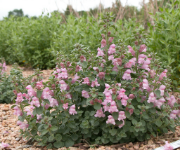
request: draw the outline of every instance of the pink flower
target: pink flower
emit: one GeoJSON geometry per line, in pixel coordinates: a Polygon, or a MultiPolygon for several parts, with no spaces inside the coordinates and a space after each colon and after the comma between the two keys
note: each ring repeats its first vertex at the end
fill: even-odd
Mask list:
{"type": "Polygon", "coordinates": [[[161,97],[162,96],[164,95],[164,91],[166,87],[165,85],[161,85],[159,89],[161,93],[161,97]]]}
{"type": "Polygon", "coordinates": [[[145,44],[144,44],[140,45],[139,53],[140,52],[146,52],[146,48],[147,48],[145,44]]]}
{"type": "Polygon", "coordinates": [[[118,126],[119,128],[123,127],[125,123],[123,119],[122,121],[124,122],[118,126]]]}
{"type": "Polygon", "coordinates": [[[99,72],[99,74],[98,75],[100,79],[103,79],[105,77],[105,73],[103,72],[99,72]]]}
{"type": "Polygon", "coordinates": [[[149,87],[148,80],[147,79],[143,79],[143,89],[148,89],[149,87]]]}
{"type": "Polygon", "coordinates": [[[132,115],[134,110],[133,109],[129,109],[130,116],[131,115],[132,115]]]}
{"type": "Polygon", "coordinates": [[[155,70],[150,70],[150,75],[153,79],[155,75],[155,73],[156,75],[155,70]]]}
{"type": "Polygon", "coordinates": [[[167,142],[169,141],[165,141],[164,150],[173,150],[173,146],[172,146],[167,142]]]}
{"type": "Polygon", "coordinates": [[[106,40],[104,39],[102,39],[101,44],[101,48],[105,47],[106,45],[106,40]]]}
{"type": "Polygon", "coordinates": [[[112,101],[110,104],[109,111],[110,113],[117,112],[118,112],[118,111],[115,101],[112,101]]]}
{"type": "Polygon", "coordinates": [[[176,102],[176,100],[174,96],[173,95],[169,98],[170,97],[166,98],[168,101],[169,106],[172,108],[176,102]]]}
{"type": "Polygon", "coordinates": [[[118,120],[120,121],[124,119],[126,119],[125,112],[124,111],[120,111],[119,114],[118,120]]]}
{"type": "Polygon", "coordinates": [[[146,62],[145,60],[141,68],[146,70],[150,71],[149,67],[150,61],[147,57],[146,62]]]}
{"type": "Polygon", "coordinates": [[[22,116],[23,114],[23,113],[19,107],[17,106],[16,106],[12,109],[14,109],[14,115],[18,116],[22,116]]]}
{"type": "Polygon", "coordinates": [[[110,55],[116,52],[115,45],[116,44],[111,44],[109,48],[108,53],[110,55]]]}
{"type": "Polygon", "coordinates": [[[114,66],[112,70],[113,71],[118,72],[118,67],[116,66],[114,66]]]}
{"type": "Polygon", "coordinates": [[[77,112],[75,109],[75,104],[71,106],[69,110],[69,114],[73,115],[78,113],[77,112]]]}
{"type": "Polygon", "coordinates": [[[20,127],[20,128],[24,130],[24,129],[29,127],[29,124],[23,122],[19,125],[20,127]]]}
{"type": "Polygon", "coordinates": [[[64,104],[63,105],[64,110],[68,109],[68,103],[66,103],[64,104]]]}
{"type": "Polygon", "coordinates": [[[116,58],[112,60],[114,66],[119,66],[117,65],[121,66],[122,65],[122,61],[121,58],[116,58]]]}
{"type": "Polygon", "coordinates": [[[66,90],[68,85],[66,84],[64,80],[61,80],[59,83],[61,84],[60,87],[61,92],[66,90]]]}
{"type": "Polygon", "coordinates": [[[16,104],[18,104],[22,102],[24,100],[23,97],[22,93],[21,92],[17,94],[17,99],[15,100],[16,102],[16,104]]]}
{"type": "Polygon", "coordinates": [[[59,80],[61,77],[63,79],[67,79],[68,78],[68,74],[66,68],[61,68],[62,73],[59,73],[58,76],[59,80]]]}
{"type": "Polygon", "coordinates": [[[83,90],[82,93],[82,97],[87,98],[89,98],[89,95],[87,91],[83,90]]]}
{"type": "Polygon", "coordinates": [[[27,116],[30,115],[31,115],[31,117],[35,116],[33,115],[33,111],[35,107],[31,105],[26,107],[25,107],[24,111],[27,112],[27,116]]]}
{"type": "Polygon", "coordinates": [[[123,66],[126,68],[131,68],[133,64],[135,67],[136,58],[133,58],[129,60],[130,61],[123,66]]]}
{"type": "Polygon", "coordinates": [[[154,105],[155,106],[157,106],[160,110],[160,108],[163,104],[165,101],[165,99],[163,97],[158,100],[155,100],[154,105]]]}
{"type": "Polygon", "coordinates": [[[102,118],[100,117],[105,117],[105,115],[102,110],[102,106],[101,109],[97,110],[96,114],[93,116],[97,117],[102,118]]]}
{"type": "Polygon", "coordinates": [[[115,125],[115,121],[113,117],[114,116],[109,115],[108,118],[108,120],[106,122],[108,125],[109,123],[115,125]]]}
{"type": "Polygon", "coordinates": [[[135,56],[135,52],[131,46],[130,45],[127,46],[129,49],[128,53],[129,52],[134,56],[135,56]]]}
{"type": "Polygon", "coordinates": [[[171,111],[170,115],[170,119],[176,119],[178,117],[176,116],[177,114],[180,118],[180,110],[175,110],[171,111]]]}
{"type": "Polygon", "coordinates": [[[103,51],[99,48],[98,49],[97,48],[98,52],[96,57],[100,56],[104,56],[105,55],[103,51]]]}
{"type": "Polygon", "coordinates": [[[44,89],[43,90],[41,98],[46,99],[50,99],[53,94],[53,92],[47,87],[44,89]]]}
{"type": "Polygon", "coordinates": [[[138,59],[138,63],[141,64],[143,64],[145,61],[145,59],[147,56],[143,54],[140,54],[138,59]]]}
{"type": "Polygon", "coordinates": [[[135,95],[134,94],[130,94],[129,97],[130,99],[134,99],[135,97],[135,95]]]}
{"type": "Polygon", "coordinates": [[[115,37],[109,37],[109,43],[113,43],[112,42],[114,38],[115,37]]]}
{"type": "Polygon", "coordinates": [[[83,70],[81,66],[77,65],[75,71],[76,72],[83,70]]]}
{"type": "Polygon", "coordinates": [[[147,102],[149,103],[153,102],[151,103],[155,103],[156,99],[156,96],[155,98],[153,91],[151,94],[150,92],[149,98],[147,102]]]}
{"type": "Polygon", "coordinates": [[[1,148],[4,149],[5,147],[5,150],[8,146],[9,148],[9,144],[5,143],[2,142],[1,144],[1,148]]]}
{"type": "Polygon", "coordinates": [[[91,87],[97,86],[96,87],[100,86],[100,83],[99,85],[96,77],[95,81],[92,81],[91,87]]]}
{"type": "Polygon", "coordinates": [[[40,103],[38,98],[37,97],[33,97],[31,103],[31,105],[35,105],[36,107],[40,107],[40,103]]]}
{"type": "Polygon", "coordinates": [[[37,113],[37,120],[41,120],[42,118],[42,114],[38,115],[37,113]]]}
{"type": "Polygon", "coordinates": [[[74,77],[75,78],[73,78],[71,83],[74,84],[77,80],[78,82],[79,77],[80,78],[77,74],[77,72],[74,77]]]}
{"type": "Polygon", "coordinates": [[[123,89],[120,89],[119,93],[119,97],[123,98],[125,94],[126,90],[122,88],[123,89]]]}
{"type": "Polygon", "coordinates": [[[51,107],[58,106],[58,101],[56,99],[52,98],[49,99],[50,105],[51,107]]]}
{"type": "Polygon", "coordinates": [[[82,54],[80,57],[81,62],[86,61],[86,59],[82,54]]]}
{"type": "Polygon", "coordinates": [[[65,94],[65,97],[68,99],[72,99],[72,97],[70,93],[66,93],[68,94],[65,94]]]}
{"type": "Polygon", "coordinates": [[[114,60],[114,56],[112,55],[111,54],[108,58],[108,60],[114,60]]]}
{"type": "Polygon", "coordinates": [[[121,101],[122,105],[126,106],[127,104],[127,100],[126,99],[122,99],[121,101]]]}
{"type": "Polygon", "coordinates": [[[43,88],[45,86],[41,83],[44,81],[40,81],[36,82],[36,88],[39,90],[43,88]]]}
{"type": "Polygon", "coordinates": [[[29,85],[25,88],[28,90],[28,94],[30,97],[35,96],[37,96],[36,92],[35,92],[31,86],[32,85],[29,85]]]}
{"type": "Polygon", "coordinates": [[[83,81],[82,84],[86,84],[89,85],[90,83],[89,78],[87,77],[82,79],[84,79],[84,83],[83,81]]]}
{"type": "Polygon", "coordinates": [[[130,73],[133,72],[129,69],[127,69],[124,74],[122,78],[123,79],[128,80],[132,80],[130,73]]]}
{"type": "Polygon", "coordinates": [[[163,78],[163,77],[167,77],[166,72],[167,74],[167,69],[166,69],[160,74],[159,79],[160,80],[164,79],[163,78]]]}

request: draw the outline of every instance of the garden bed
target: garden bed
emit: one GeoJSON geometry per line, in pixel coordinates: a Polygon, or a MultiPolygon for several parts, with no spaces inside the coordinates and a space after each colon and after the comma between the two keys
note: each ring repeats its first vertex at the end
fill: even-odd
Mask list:
{"type": "MultiPolygon", "coordinates": [[[[37,143],[30,143],[29,141],[25,141],[24,139],[20,137],[19,131],[20,127],[16,124],[18,120],[18,117],[13,115],[13,109],[11,109],[12,104],[0,104],[0,143],[2,142],[7,143],[10,145],[10,149],[15,150],[13,149],[33,150],[37,149],[38,150],[43,149],[47,149],[42,147],[37,146],[37,143]]],[[[70,146],[70,150],[81,149],[102,149],[109,150],[109,149],[116,150],[114,149],[123,150],[151,150],[164,145],[166,140],[170,143],[176,141],[180,139],[180,126],[177,126],[175,132],[176,133],[174,133],[170,131],[164,135],[155,137],[151,137],[151,139],[147,141],[141,142],[122,144],[117,144],[109,146],[100,145],[96,146],[90,145],[86,141],[82,141],[83,143],[76,144],[71,147],[70,146]]],[[[31,69],[27,69],[23,68],[23,76],[26,77],[33,74],[35,72],[31,69]]],[[[50,75],[53,70],[43,70],[43,80],[46,81],[50,75]]],[[[176,97],[176,98],[179,104],[180,102],[180,95],[178,92],[172,94],[176,97]]],[[[8,74],[12,66],[8,66],[6,71],[8,74]]],[[[68,149],[66,148],[59,148],[62,149],[68,149]]]]}

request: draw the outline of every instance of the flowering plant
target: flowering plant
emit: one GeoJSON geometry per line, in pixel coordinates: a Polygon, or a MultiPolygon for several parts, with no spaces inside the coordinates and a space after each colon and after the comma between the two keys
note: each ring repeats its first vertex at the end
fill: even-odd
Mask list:
{"type": "Polygon", "coordinates": [[[127,48],[123,47],[121,43],[117,45],[113,44],[113,36],[109,29],[116,28],[111,21],[113,17],[106,13],[102,18],[103,30],[101,45],[97,50],[97,54],[95,56],[84,48],[83,45],[77,44],[72,52],[75,56],[72,61],[67,61],[68,56],[60,57],[57,60],[57,65],[50,79],[45,83],[39,80],[33,85],[26,86],[27,92],[17,91],[16,105],[14,105],[15,114],[20,120],[16,123],[20,126],[22,135],[28,139],[39,141],[39,145],[49,148],[54,147],[58,148],[63,146],[68,147],[85,139],[91,144],[105,144],[129,142],[133,142],[137,140],[142,141],[150,138],[150,135],[156,136],[157,133],[161,134],[168,132],[168,128],[174,132],[175,126],[179,124],[179,120],[180,112],[174,96],[168,94],[170,86],[168,76],[168,71],[155,65],[159,60],[152,54],[147,54],[147,47],[143,44],[139,45],[142,41],[139,35],[134,47],[128,46],[127,48]]]}

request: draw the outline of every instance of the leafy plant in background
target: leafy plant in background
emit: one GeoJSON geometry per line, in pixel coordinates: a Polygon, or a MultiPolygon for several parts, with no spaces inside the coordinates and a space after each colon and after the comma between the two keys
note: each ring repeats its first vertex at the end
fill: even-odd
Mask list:
{"type": "Polygon", "coordinates": [[[171,4],[168,4],[167,7],[160,8],[160,12],[157,12],[155,16],[153,16],[155,21],[154,20],[155,23],[153,27],[150,23],[149,25],[150,29],[149,28],[149,33],[150,39],[149,37],[147,43],[149,50],[149,51],[156,52],[162,62],[165,62],[161,65],[170,65],[173,69],[169,71],[171,75],[170,79],[171,78],[173,82],[173,89],[177,91],[177,87],[180,87],[180,2],[179,0],[173,1],[175,0],[171,0],[171,4]]]}
{"type": "MultiPolygon", "coordinates": [[[[13,91],[15,88],[15,84],[14,86],[13,80],[16,79],[17,83],[16,81],[16,86],[21,87],[22,84],[21,79],[23,78],[22,73],[18,68],[12,68],[10,72],[10,75],[8,75],[4,72],[3,74],[0,74],[0,103],[12,103],[14,98],[15,98],[15,93],[14,95],[13,91]]],[[[3,63],[4,65],[5,63],[5,62],[3,63]]],[[[5,65],[3,66],[6,67],[5,65]]],[[[1,62],[0,64],[1,66],[1,62]]],[[[21,89],[23,89],[22,87],[21,89]]]]}
{"type": "Polygon", "coordinates": [[[35,74],[31,75],[28,77],[23,77],[22,70],[18,68],[18,65],[16,64],[13,65],[9,75],[6,73],[5,72],[6,68],[6,64],[4,60],[4,59],[1,58],[0,67],[0,103],[13,103],[13,100],[15,100],[17,93],[16,91],[25,89],[27,84],[31,83],[31,81],[33,85],[35,80],[43,78],[37,74],[41,74],[39,70],[35,70],[35,74]]]}
{"type": "Polygon", "coordinates": [[[24,90],[17,90],[17,96],[14,107],[13,105],[14,113],[19,119],[17,123],[20,127],[22,136],[28,140],[37,141],[39,145],[51,148],[69,147],[84,140],[91,144],[103,144],[122,143],[149,140],[151,135],[156,136],[157,133],[161,134],[166,133],[170,130],[175,131],[175,126],[179,124],[179,120],[180,112],[174,96],[167,93],[170,92],[170,79],[168,79],[168,70],[155,66],[159,63],[159,59],[152,53],[146,53],[147,47],[142,42],[140,35],[135,35],[135,46],[122,47],[123,43],[113,44],[115,39],[111,35],[110,28],[115,28],[112,20],[114,17],[107,13],[102,17],[101,26],[102,24],[102,37],[101,44],[97,49],[97,54],[95,55],[91,52],[86,52],[86,48],[82,45],[76,44],[73,53],[77,54],[73,61],[68,61],[68,57],[64,55],[57,59],[57,65],[50,79],[45,83],[40,80],[33,84],[29,84],[24,90]]]}

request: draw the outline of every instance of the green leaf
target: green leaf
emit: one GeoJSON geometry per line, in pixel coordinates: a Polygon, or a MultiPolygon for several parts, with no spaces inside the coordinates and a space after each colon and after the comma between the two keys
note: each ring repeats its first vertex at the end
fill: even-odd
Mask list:
{"type": "Polygon", "coordinates": [[[83,68],[87,68],[88,63],[86,62],[88,61],[83,61],[82,66],[83,68]]]}
{"type": "Polygon", "coordinates": [[[168,133],[168,129],[167,128],[163,128],[163,131],[164,133],[168,133]]]}
{"type": "Polygon", "coordinates": [[[56,126],[52,126],[50,129],[53,131],[57,131],[58,129],[58,127],[56,126]]]}
{"type": "Polygon", "coordinates": [[[123,123],[122,119],[121,121],[117,120],[115,121],[117,125],[121,125],[123,123]]]}
{"type": "Polygon", "coordinates": [[[47,149],[51,149],[53,147],[52,143],[51,143],[47,145],[47,149]]]}
{"type": "Polygon", "coordinates": [[[99,110],[101,109],[101,104],[99,103],[95,103],[94,105],[94,109],[99,110]]]}
{"type": "Polygon", "coordinates": [[[112,75],[116,75],[118,73],[116,71],[112,71],[111,73],[112,75]]]}
{"type": "Polygon", "coordinates": [[[61,141],[62,139],[62,135],[61,134],[57,134],[56,133],[55,138],[57,141],[61,141]]]}
{"type": "Polygon", "coordinates": [[[72,136],[71,137],[73,141],[76,141],[78,139],[78,135],[76,134],[72,134],[72,136]]]}
{"type": "Polygon", "coordinates": [[[134,125],[138,124],[136,123],[138,122],[134,119],[132,119],[133,126],[134,125]]]}
{"type": "Polygon", "coordinates": [[[50,103],[48,99],[43,99],[44,102],[48,104],[50,104],[50,103]]]}
{"type": "Polygon", "coordinates": [[[130,73],[132,79],[133,78],[138,78],[138,74],[132,73],[130,73]]]}
{"type": "Polygon", "coordinates": [[[157,120],[156,122],[155,120],[155,124],[159,127],[162,125],[162,121],[161,120],[157,120]]]}
{"type": "Polygon", "coordinates": [[[105,78],[107,80],[111,80],[111,79],[110,75],[107,75],[106,73],[105,78]]]}
{"type": "Polygon", "coordinates": [[[130,115],[129,111],[125,111],[125,114],[128,119],[130,116],[130,115]]]}
{"type": "Polygon", "coordinates": [[[18,105],[12,105],[11,108],[13,108],[18,105]]]}
{"type": "Polygon", "coordinates": [[[42,92],[42,90],[37,90],[37,97],[40,98],[41,98],[42,92]]]}
{"type": "Polygon", "coordinates": [[[112,115],[115,120],[117,120],[119,115],[119,113],[117,112],[113,112],[112,115]]]}
{"type": "Polygon", "coordinates": [[[69,138],[65,141],[65,147],[70,147],[74,145],[74,141],[69,138]]]}
{"type": "Polygon", "coordinates": [[[54,140],[54,136],[52,134],[50,137],[49,135],[48,142],[53,142],[54,140]]]}
{"type": "Polygon", "coordinates": [[[45,129],[41,131],[41,134],[44,135],[49,132],[47,131],[49,130],[45,129]]]}
{"type": "Polygon", "coordinates": [[[161,97],[161,93],[160,90],[156,90],[154,93],[156,94],[158,98],[161,97]]]}
{"type": "Polygon", "coordinates": [[[109,130],[109,132],[112,136],[116,135],[117,131],[116,129],[111,129],[113,130],[109,130]]]}
{"type": "Polygon", "coordinates": [[[169,97],[169,94],[166,92],[163,94],[167,97],[169,97]]]}
{"type": "Polygon", "coordinates": [[[57,140],[54,144],[54,145],[56,148],[60,148],[64,146],[64,142],[58,141],[57,140]]]}
{"type": "Polygon", "coordinates": [[[34,108],[35,112],[34,111],[33,115],[40,114],[44,113],[43,112],[43,107],[41,106],[39,107],[35,107],[35,110],[34,108]],[[37,114],[35,114],[35,113],[36,113],[37,114]]]}

